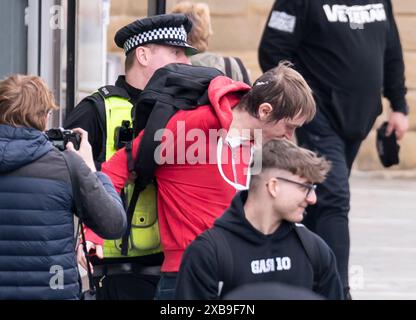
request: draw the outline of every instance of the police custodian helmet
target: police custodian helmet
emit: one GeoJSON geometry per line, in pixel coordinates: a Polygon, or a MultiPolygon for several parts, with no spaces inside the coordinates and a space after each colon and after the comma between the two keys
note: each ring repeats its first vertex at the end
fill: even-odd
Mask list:
{"type": "Polygon", "coordinates": [[[135,21],[117,31],[114,40],[117,46],[124,49],[126,55],[134,49],[142,45],[150,43],[173,46],[184,47],[187,55],[191,55],[197,53],[197,49],[196,49],[187,43],[187,35],[192,27],[192,23],[184,14],[163,14],[140,19],[135,21]]]}

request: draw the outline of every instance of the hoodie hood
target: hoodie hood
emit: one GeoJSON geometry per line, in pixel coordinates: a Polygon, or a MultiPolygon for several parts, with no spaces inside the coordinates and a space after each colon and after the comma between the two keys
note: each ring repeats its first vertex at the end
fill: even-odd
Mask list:
{"type": "Polygon", "coordinates": [[[251,243],[256,244],[262,244],[267,241],[273,241],[281,239],[287,236],[293,230],[293,224],[284,220],[276,231],[270,235],[266,235],[254,228],[246,218],[244,210],[244,205],[247,199],[248,193],[247,191],[241,191],[236,194],[232,201],[231,205],[223,215],[215,221],[214,225],[225,229],[241,238],[242,238],[251,243]]]}
{"type": "Polygon", "coordinates": [[[53,145],[48,140],[45,134],[38,130],[24,127],[15,127],[7,125],[0,125],[0,173],[4,173],[13,171],[30,163],[35,161],[53,149],[53,145]]]}
{"type": "Polygon", "coordinates": [[[218,76],[211,81],[208,89],[208,93],[209,99],[222,127],[228,130],[231,123],[232,115],[232,108],[236,106],[241,99],[243,95],[249,91],[251,87],[243,82],[234,81],[228,77],[222,76],[218,76]]]}

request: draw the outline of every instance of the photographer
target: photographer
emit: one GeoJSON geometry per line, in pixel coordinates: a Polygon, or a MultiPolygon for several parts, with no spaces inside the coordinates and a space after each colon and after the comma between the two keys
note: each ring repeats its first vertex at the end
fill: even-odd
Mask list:
{"type": "MultiPolygon", "coordinates": [[[[73,211],[74,205],[71,180],[63,154],[55,148],[44,133],[49,115],[57,108],[52,94],[42,80],[37,76],[14,75],[0,81],[0,299],[80,299],[80,289],[78,269],[74,248],[76,244],[74,237],[73,211]]],[[[81,137],[80,148],[77,152],[72,142],[68,143],[66,153],[77,168],[76,174],[79,182],[77,187],[80,191],[83,222],[103,238],[117,239],[122,235],[126,227],[126,217],[121,201],[108,177],[104,174],[96,171],[87,132],[81,129],[74,129],[81,137]]]]}

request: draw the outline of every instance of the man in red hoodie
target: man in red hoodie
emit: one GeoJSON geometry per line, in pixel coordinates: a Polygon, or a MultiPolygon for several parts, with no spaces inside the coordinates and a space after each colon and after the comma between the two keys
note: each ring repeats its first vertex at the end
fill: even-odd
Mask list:
{"type": "MultiPolygon", "coordinates": [[[[173,140],[172,148],[158,149],[167,160],[169,151],[173,151],[174,159],[158,166],[155,173],[158,191],[157,200],[161,239],[165,257],[162,267],[162,275],[156,295],[158,299],[173,299],[177,276],[182,256],[187,246],[201,233],[212,226],[214,221],[229,205],[237,189],[243,189],[249,183],[239,183],[247,170],[247,166],[241,165],[237,166],[234,160],[224,154],[231,149],[233,155],[235,149],[241,150],[242,141],[254,141],[256,130],[261,132],[262,144],[274,138],[291,138],[296,128],[311,120],[315,114],[315,104],[311,90],[301,75],[286,64],[282,64],[264,74],[255,82],[252,88],[247,85],[222,76],[215,78],[210,84],[208,91],[210,104],[188,111],[180,110],[170,119],[163,133],[162,145],[170,136],[173,140]],[[217,136],[213,139],[213,132],[226,131],[225,139],[217,136]],[[211,156],[216,150],[221,163],[211,156]],[[195,149],[197,154],[195,162],[195,149]]],[[[122,148],[107,162],[102,165],[102,171],[110,177],[118,191],[123,188],[129,177],[127,154],[122,148]]],[[[137,153],[144,131],[133,141],[133,156],[137,153]]]]}

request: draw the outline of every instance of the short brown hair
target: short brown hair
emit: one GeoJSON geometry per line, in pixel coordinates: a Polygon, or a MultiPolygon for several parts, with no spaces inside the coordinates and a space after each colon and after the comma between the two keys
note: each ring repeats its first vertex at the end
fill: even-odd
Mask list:
{"type": "Polygon", "coordinates": [[[8,77],[0,82],[0,124],[5,124],[13,126],[22,126],[37,129],[41,131],[45,130],[46,126],[46,120],[48,112],[57,108],[53,94],[48,88],[45,82],[39,76],[23,75],[16,74],[8,77]]]}
{"type": "Polygon", "coordinates": [[[187,1],[176,4],[172,10],[172,13],[180,13],[184,14],[191,20],[192,24],[192,28],[188,35],[188,40],[189,44],[195,47],[200,53],[205,52],[208,48],[208,40],[212,33],[210,14],[209,7],[206,3],[194,3],[187,1]]]}
{"type": "Polygon", "coordinates": [[[136,50],[135,49],[131,51],[126,55],[125,62],[125,70],[126,72],[130,70],[133,67],[135,58],[135,54],[136,50]]]}
{"type": "Polygon", "coordinates": [[[316,112],[316,106],[311,89],[303,77],[297,71],[293,69],[291,62],[283,61],[276,67],[271,69],[258,78],[253,85],[252,89],[245,94],[239,104],[237,108],[245,110],[257,119],[259,106],[263,103],[269,103],[273,108],[269,121],[277,121],[288,118],[292,119],[298,116],[305,117],[307,122],[311,121],[314,117],[316,112]]]}
{"type": "MultiPolygon", "coordinates": [[[[323,181],[331,167],[330,162],[323,157],[319,157],[316,153],[301,147],[290,141],[285,139],[273,139],[263,145],[262,149],[256,152],[261,152],[262,158],[262,172],[263,172],[269,169],[280,169],[301,177],[312,183],[319,183],[323,181]]],[[[256,181],[256,176],[253,176],[252,183],[256,181]]]]}

